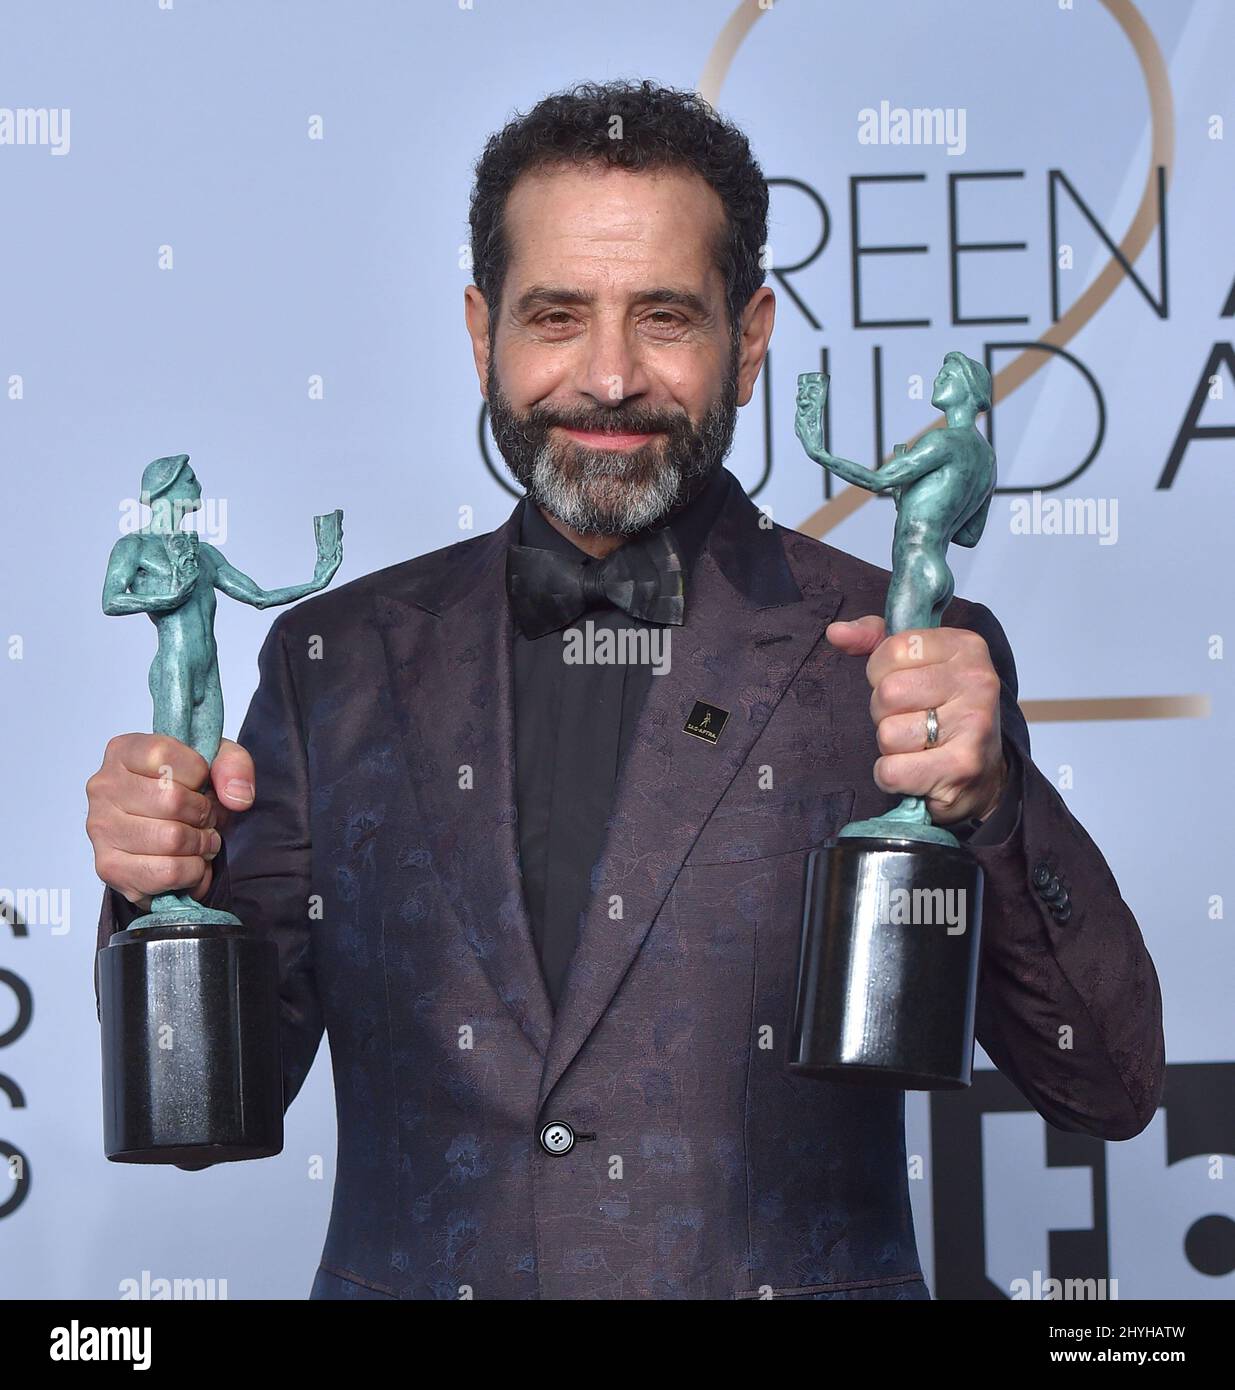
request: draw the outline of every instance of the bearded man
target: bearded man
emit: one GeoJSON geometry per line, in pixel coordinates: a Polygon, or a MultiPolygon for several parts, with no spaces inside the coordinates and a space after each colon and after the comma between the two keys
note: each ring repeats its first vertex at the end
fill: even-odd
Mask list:
{"type": "Polygon", "coordinates": [[[291,1104],[327,1032],[334,1072],[339,1144],[333,1211],[312,1298],[541,1299],[928,1298],[914,1239],[905,1160],[903,1092],[801,1078],[787,1069],[805,856],[842,826],[913,795],[974,850],[987,876],[976,1032],[987,1053],[1052,1125],[1116,1140],[1142,1131],[1161,1096],[1163,1057],[1159,984],[1136,923],[1098,849],[1030,759],[1012,655],[998,621],[981,605],[955,598],[915,660],[882,631],[889,572],[767,520],[723,463],[768,351],[776,301],[764,278],[768,188],[744,136],[695,95],[644,83],[585,84],[546,99],[490,139],[477,166],[470,214],[475,284],[465,290],[466,325],[497,445],[524,494],[500,528],[368,576],[293,608],[272,626],[239,744],[225,743],[210,769],[191,749],[151,734],[115,738],[90,785],[92,839],[105,893],[99,944],[160,892],[184,888],[279,944],[285,1101],[291,1104]],[[642,653],[652,632],[661,660],[571,660],[569,652],[642,653]],[[927,711],[937,712],[938,743],[925,747],[927,711]]]}

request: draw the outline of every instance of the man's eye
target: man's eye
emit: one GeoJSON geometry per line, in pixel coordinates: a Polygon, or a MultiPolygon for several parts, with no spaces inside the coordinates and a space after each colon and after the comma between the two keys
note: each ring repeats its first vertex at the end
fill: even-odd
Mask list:
{"type": "Polygon", "coordinates": [[[686,320],[679,314],[666,310],[658,310],[650,313],[645,320],[645,324],[661,336],[675,336],[681,333],[687,326],[686,320]]]}
{"type": "MultiPolygon", "coordinates": [[[[684,321],[680,315],[667,310],[654,311],[646,316],[646,322],[659,329],[675,329],[683,326],[684,321]]],[[[539,326],[553,328],[570,326],[574,322],[572,314],[565,310],[547,311],[537,318],[536,322],[539,326]]]]}

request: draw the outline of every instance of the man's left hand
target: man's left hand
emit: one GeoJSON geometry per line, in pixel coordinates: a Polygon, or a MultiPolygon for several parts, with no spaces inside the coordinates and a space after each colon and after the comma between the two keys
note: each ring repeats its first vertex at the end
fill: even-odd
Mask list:
{"type": "Polygon", "coordinates": [[[955,628],[909,629],[886,637],[884,618],[870,614],[857,620],[831,623],[824,634],[832,645],[848,654],[869,655],[866,672],[872,691],[870,709],[881,755],[874,764],[874,780],[884,792],[926,798],[928,812],[935,823],[948,824],[975,816],[984,819],[996,808],[1007,780],[1007,766],[1002,746],[999,705],[1001,684],[984,639],[972,630],[955,628]],[[934,707],[938,722],[938,743],[927,749],[927,711],[934,707]]]}

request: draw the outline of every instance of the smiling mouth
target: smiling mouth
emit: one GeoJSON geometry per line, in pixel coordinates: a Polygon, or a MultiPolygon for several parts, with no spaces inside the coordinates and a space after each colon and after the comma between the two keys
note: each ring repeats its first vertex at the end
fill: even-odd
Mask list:
{"type": "Polygon", "coordinates": [[[579,430],[567,427],[558,427],[575,441],[592,448],[611,449],[634,449],[656,437],[658,432],[642,432],[638,433],[611,431],[579,430]]]}

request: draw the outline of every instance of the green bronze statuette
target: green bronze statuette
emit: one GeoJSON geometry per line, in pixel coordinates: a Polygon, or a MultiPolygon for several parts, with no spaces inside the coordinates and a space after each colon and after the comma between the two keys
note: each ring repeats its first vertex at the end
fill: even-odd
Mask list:
{"type": "MultiPolygon", "coordinates": [[[[883,815],[851,822],[807,856],[795,1015],[788,1066],[792,1072],[826,1080],[924,1090],[957,1089],[971,1082],[984,875],[980,862],[948,829],[932,823],[923,797],[907,797],[883,815]],[[955,922],[944,926],[930,904],[953,902],[955,922]]],[[[959,352],[948,352],[933,385],[932,403],[945,413],[945,426],[927,431],[913,448],[897,450],[887,466],[873,470],[831,454],[823,441],[822,418],[829,380],[819,372],[800,375],[794,428],[810,458],[846,481],[876,493],[891,492],[896,506],[892,569],[884,612],[886,634],[938,627],[955,590],[947,559],[948,544],[976,546],[985,526],[996,478],[995,453],[975,426],[976,416],[991,405],[991,379],[985,367],[959,352]]]]}
{"type": "MultiPolygon", "coordinates": [[[[153,703],[153,730],[193,747],[210,765],[219,749],[223,724],[223,703],[213,629],[216,606],[215,590],[260,609],[284,605],[325,588],[342,563],[342,511],[314,518],[318,558],[311,581],[268,591],[232,566],[215,546],[200,542],[196,533],[179,529],[182,518],[201,507],[201,488],[185,454],[155,459],[143,472],[141,501],[152,510],[149,525],[118,540],[109,558],[102,599],[103,612],[113,617],[146,612],[155,624],[158,646],[148,677],[153,703]]],[[[190,920],[197,923],[237,923],[234,915],[203,908],[185,893],[166,893],[153,898],[150,913],[130,925],[146,927],[190,920]]]]}
{"type": "MultiPolygon", "coordinates": [[[[150,911],[111,935],[97,957],[102,1053],[104,1152],[115,1163],[171,1164],[191,1169],[270,1156],[282,1151],[284,1100],[281,1053],[278,948],[269,934],[248,928],[232,913],[205,908],[183,891],[155,894],[150,911]]],[[[214,627],[217,590],[260,609],[285,604],[325,588],[341,566],[342,511],[315,518],[318,560],[311,581],[268,591],[231,566],[219,550],[180,528],[183,517],[201,507],[201,488],[185,454],[154,459],[143,473],[141,500],[151,510],[148,524],[115,543],[108,564],[101,606],[108,616],[147,613],[157,628],[157,651],[148,677],[153,703],[153,731],[191,747],[212,765],[222,738],[223,710],[214,627]]]]}
{"type": "MultiPolygon", "coordinates": [[[[985,366],[957,351],[947,353],[933,384],[932,404],[945,413],[946,425],[927,431],[916,444],[876,471],[829,453],[823,441],[822,418],[829,378],[818,372],[799,375],[795,429],[809,457],[839,477],[874,493],[892,493],[896,507],[892,571],[884,613],[887,635],[911,629],[936,628],[955,591],[947,556],[949,543],[973,548],[983,533],[996,480],[996,460],[992,448],[975,426],[976,416],[991,406],[991,380],[985,366]]],[[[838,833],[850,837],[893,836],[955,846],[959,842],[948,830],[932,824],[923,798],[908,797],[881,817],[850,823],[838,833]]]]}

